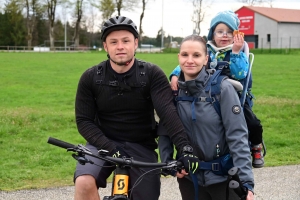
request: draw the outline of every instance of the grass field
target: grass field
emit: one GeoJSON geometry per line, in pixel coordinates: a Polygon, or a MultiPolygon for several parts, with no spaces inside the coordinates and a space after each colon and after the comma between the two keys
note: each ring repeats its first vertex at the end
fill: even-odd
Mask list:
{"type": "MultiPolygon", "coordinates": [[[[55,137],[76,144],[85,142],[76,130],[74,111],[74,101],[78,80],[84,70],[106,58],[106,54],[102,53],[0,53],[0,143],[1,151],[0,190],[10,190],[59,186],[73,184],[72,177],[76,161],[62,149],[46,144],[49,136],[55,137]]],[[[254,111],[261,120],[264,127],[264,139],[267,149],[266,166],[300,164],[300,124],[299,120],[300,112],[300,95],[299,91],[300,81],[300,57],[296,55],[256,55],[253,68],[254,85],[253,92],[256,97],[254,111]]],[[[137,54],[135,57],[158,64],[168,75],[177,64],[177,54],[137,54]]]]}

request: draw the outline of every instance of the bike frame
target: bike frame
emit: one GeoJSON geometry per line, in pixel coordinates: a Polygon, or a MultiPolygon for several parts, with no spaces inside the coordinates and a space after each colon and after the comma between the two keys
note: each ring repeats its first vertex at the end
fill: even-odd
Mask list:
{"type": "Polygon", "coordinates": [[[71,155],[81,164],[89,163],[94,164],[94,162],[84,157],[87,155],[109,162],[117,167],[114,171],[111,196],[104,196],[103,200],[130,200],[129,195],[129,171],[131,167],[157,167],[157,169],[168,169],[181,170],[183,166],[181,162],[174,161],[167,163],[152,163],[146,162],[136,161],[132,158],[116,158],[108,156],[107,157],[108,151],[104,150],[99,150],[99,155],[94,155],[89,149],[84,146],[80,144],[79,145],[75,145],[50,137],[49,136],[48,143],[62,148],[67,149],[67,151],[72,151],[76,153],[76,154],[71,155]]]}

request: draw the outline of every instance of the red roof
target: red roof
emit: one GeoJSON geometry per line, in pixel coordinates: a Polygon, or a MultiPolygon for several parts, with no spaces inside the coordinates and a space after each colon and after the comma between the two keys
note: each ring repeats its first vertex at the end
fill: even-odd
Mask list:
{"type": "Polygon", "coordinates": [[[246,8],[251,10],[264,16],[272,19],[278,22],[285,22],[300,23],[300,10],[294,9],[273,8],[267,7],[260,7],[248,6],[244,6],[242,7],[236,11],[235,12],[243,8],[246,8]]]}

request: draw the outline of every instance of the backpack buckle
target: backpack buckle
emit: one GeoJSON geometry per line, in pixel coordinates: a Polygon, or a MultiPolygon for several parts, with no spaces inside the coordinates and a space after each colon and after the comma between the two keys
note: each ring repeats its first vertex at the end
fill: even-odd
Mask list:
{"type": "Polygon", "coordinates": [[[201,97],[199,98],[201,102],[206,102],[206,97],[201,97]]]}
{"type": "Polygon", "coordinates": [[[213,97],[211,97],[211,101],[212,99],[211,103],[215,103],[216,99],[213,97]]]}
{"type": "Polygon", "coordinates": [[[220,164],[218,163],[212,163],[212,169],[210,170],[215,171],[220,171],[220,164]]]}
{"type": "Polygon", "coordinates": [[[117,81],[109,81],[109,86],[119,86],[119,82],[117,81]]]}

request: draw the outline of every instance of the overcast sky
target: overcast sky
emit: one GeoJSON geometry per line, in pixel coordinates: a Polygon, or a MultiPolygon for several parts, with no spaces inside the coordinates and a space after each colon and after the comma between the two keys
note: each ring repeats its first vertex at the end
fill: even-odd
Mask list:
{"type": "MultiPolygon", "coordinates": [[[[193,33],[194,24],[191,21],[193,11],[192,0],[149,0],[149,3],[147,5],[143,21],[143,26],[144,36],[152,37],[156,37],[159,29],[163,26],[164,31],[166,36],[171,35],[175,37],[177,36],[184,37],[193,33]]],[[[210,21],[215,14],[220,11],[226,10],[230,10],[235,11],[244,5],[237,0],[204,0],[204,2],[213,2],[205,6],[204,5],[206,14],[205,17],[204,22],[201,23],[201,35],[207,35],[210,21]]],[[[300,0],[273,0],[272,6],[278,8],[300,9],[300,0]]],[[[142,9],[137,7],[134,11],[129,12],[121,11],[121,15],[126,16],[130,18],[139,26],[139,20],[142,9]]],[[[56,16],[64,22],[66,13],[64,9],[62,10],[58,7],[56,16]]],[[[93,12],[96,16],[95,19],[100,19],[101,13],[95,9],[93,12]]],[[[0,0],[0,8],[3,8],[5,0],[0,0]]],[[[100,22],[95,22],[95,29],[99,29],[100,22]]],[[[87,8],[86,13],[92,14],[92,11],[87,8]]],[[[72,21],[69,13],[67,18],[69,22],[72,21]]]]}
{"type": "MultiPolygon", "coordinates": [[[[187,0],[149,0],[148,4],[143,21],[144,36],[156,37],[158,30],[163,26],[166,35],[179,36],[181,37],[189,35],[193,33],[193,24],[191,21],[193,11],[193,7],[191,1],[187,0]]],[[[211,2],[210,7],[206,9],[206,14],[205,19],[203,23],[201,23],[201,35],[207,35],[210,21],[213,16],[218,12],[224,10],[230,10],[234,11],[238,9],[244,5],[236,0],[215,0],[213,1],[205,1],[207,2],[211,2]]],[[[300,9],[300,0],[273,0],[273,7],[281,8],[300,9]]],[[[121,14],[127,16],[133,20],[139,26],[139,18],[141,11],[137,10],[134,12],[121,12],[121,14]]]]}

